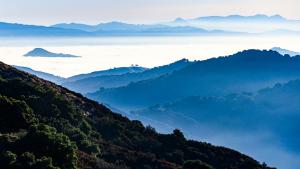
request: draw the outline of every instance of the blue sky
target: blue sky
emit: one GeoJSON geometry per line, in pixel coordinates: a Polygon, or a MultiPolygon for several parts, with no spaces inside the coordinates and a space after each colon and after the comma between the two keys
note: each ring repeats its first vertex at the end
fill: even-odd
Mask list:
{"type": "Polygon", "coordinates": [[[0,0],[0,21],[16,22],[48,25],[59,22],[80,22],[92,24],[114,20],[131,22],[134,23],[146,23],[164,21],[174,19],[177,17],[191,18],[200,16],[215,15],[228,15],[232,14],[251,15],[259,13],[271,15],[275,14],[279,14],[291,19],[300,19],[300,12],[299,8],[300,4],[300,0],[0,0]]]}

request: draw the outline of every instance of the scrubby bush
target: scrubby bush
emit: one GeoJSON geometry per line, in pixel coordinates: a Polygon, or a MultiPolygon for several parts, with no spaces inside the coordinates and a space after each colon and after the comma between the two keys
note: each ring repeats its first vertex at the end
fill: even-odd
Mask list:
{"type": "Polygon", "coordinates": [[[58,164],[56,165],[59,166],[63,169],[75,169],[77,166],[76,145],[72,142],[70,140],[67,136],[61,133],[57,133],[55,129],[47,125],[42,124],[38,124],[40,125],[34,126],[29,130],[29,132],[20,142],[21,147],[25,150],[30,150],[39,156],[43,156],[52,157],[54,164],[58,164]]]}
{"type": "Polygon", "coordinates": [[[0,95],[0,111],[1,109],[0,116],[0,123],[1,125],[0,132],[14,132],[19,130],[28,128],[30,125],[37,124],[38,122],[37,117],[36,119],[35,115],[30,107],[23,101],[21,101],[3,96],[0,95]]]}
{"type": "Polygon", "coordinates": [[[214,168],[209,165],[199,160],[187,160],[189,161],[185,161],[183,167],[183,169],[212,169],[214,168]]]}
{"type": "Polygon", "coordinates": [[[16,161],[17,155],[13,153],[10,151],[5,151],[1,153],[0,154],[0,165],[1,167],[9,169],[10,168],[14,165],[16,161]]]}

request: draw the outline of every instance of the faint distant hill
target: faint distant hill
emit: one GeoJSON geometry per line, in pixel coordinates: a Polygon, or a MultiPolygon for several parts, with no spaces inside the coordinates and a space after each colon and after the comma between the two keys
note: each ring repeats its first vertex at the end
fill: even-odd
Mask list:
{"type": "Polygon", "coordinates": [[[278,47],[274,47],[271,49],[269,50],[275,51],[281,54],[282,55],[286,55],[286,54],[291,56],[295,56],[300,55],[300,52],[297,52],[285,49],[278,47]]]}
{"type": "Polygon", "coordinates": [[[24,55],[24,56],[31,57],[56,57],[71,58],[76,58],[81,56],[78,56],[69,54],[57,53],[50,52],[42,48],[36,48],[32,50],[25,54],[24,55]]]}
{"type": "MultiPolygon", "coordinates": [[[[108,70],[110,73],[101,72],[97,72],[89,74],[76,76],[66,79],[67,82],[62,84],[64,86],[72,90],[82,93],[94,92],[102,88],[111,88],[116,87],[125,86],[131,83],[143,80],[155,78],[164,75],[168,74],[181,69],[193,63],[186,59],[183,59],[176,62],[166,65],[149,69],[140,69],[143,71],[132,71],[124,72],[121,74],[113,74],[113,70],[108,70]]],[[[127,68],[116,68],[115,71],[121,70],[127,68]]],[[[136,69],[140,67],[130,67],[130,69],[134,68],[136,69]]]]}
{"type": "Polygon", "coordinates": [[[10,23],[0,22],[0,36],[3,37],[27,37],[46,36],[46,37],[53,36],[59,36],[63,37],[78,36],[91,36],[91,34],[87,32],[81,30],[75,29],[67,29],[51,27],[33,25],[29,25],[14,23],[10,23]]]}
{"type": "Polygon", "coordinates": [[[83,24],[79,23],[61,23],[57,24],[50,26],[56,28],[71,29],[74,29],[81,30],[89,32],[93,32],[98,30],[98,28],[96,26],[83,24]]]}
{"type": "Polygon", "coordinates": [[[195,18],[190,19],[178,18],[168,23],[163,23],[167,25],[179,26],[193,24],[193,23],[196,25],[195,23],[200,22],[208,23],[213,22],[218,23],[222,22],[224,23],[229,22],[233,23],[238,22],[248,22],[246,23],[253,22],[266,22],[270,23],[275,22],[293,22],[295,23],[300,21],[296,20],[289,20],[279,15],[268,16],[263,14],[256,14],[258,15],[246,16],[238,15],[218,16],[203,16],[195,18]]]}
{"type": "Polygon", "coordinates": [[[174,21],[156,24],[134,24],[119,22],[115,22],[102,23],[94,25],[90,25],[79,23],[60,23],[50,26],[42,26],[0,22],[0,37],[47,37],[51,36],[56,37],[88,37],[111,36],[187,36],[196,35],[200,36],[205,35],[247,35],[255,33],[261,33],[269,35],[276,35],[279,33],[285,35],[299,35],[300,21],[287,19],[279,15],[270,16],[258,14],[253,16],[242,16],[238,15],[222,16],[211,16],[188,19],[178,18],[174,21]]]}
{"type": "Polygon", "coordinates": [[[167,102],[177,100],[184,97],[197,95],[204,96],[218,96],[233,93],[247,91],[254,91],[267,86],[273,85],[278,82],[283,82],[300,77],[300,56],[292,57],[286,55],[284,56],[274,51],[247,50],[227,57],[214,58],[203,61],[199,61],[173,73],[156,78],[135,82],[123,87],[107,89],[101,89],[94,93],[88,94],[87,96],[94,99],[108,104],[122,110],[131,110],[137,108],[141,108],[159,103],[167,102]]]}
{"type": "Polygon", "coordinates": [[[71,37],[85,37],[108,36],[162,36],[181,35],[179,36],[188,35],[247,35],[250,33],[263,33],[277,35],[279,31],[282,34],[286,34],[299,35],[300,20],[290,20],[278,15],[269,16],[260,14],[250,16],[233,15],[225,16],[213,16],[199,17],[191,19],[178,18],[173,21],[157,24],[132,24],[120,22],[115,22],[102,23],[95,25],[90,25],[79,23],[60,23],[50,26],[24,25],[26,24],[10,23],[0,22],[0,37],[34,37],[38,36],[71,37]]]}
{"type": "Polygon", "coordinates": [[[41,71],[37,71],[27,67],[17,66],[13,66],[16,68],[20,70],[34,75],[45,80],[47,80],[57,84],[59,84],[65,80],[65,78],[57,76],[47,73],[41,71]]]}
{"type": "MultiPolygon", "coordinates": [[[[226,16],[206,16],[189,19],[185,19],[181,18],[175,20],[164,24],[171,26],[187,26],[198,27],[209,30],[214,29],[222,30],[227,31],[244,32],[253,33],[259,33],[268,32],[269,35],[272,31],[281,30],[286,30],[280,32],[283,34],[299,34],[300,29],[299,28],[300,24],[300,20],[291,20],[283,17],[279,15],[274,15],[270,16],[262,14],[258,14],[251,16],[232,15],[226,16]]],[[[276,35],[275,32],[271,35],[276,35]]]]}
{"type": "Polygon", "coordinates": [[[85,31],[89,32],[104,31],[133,31],[133,30],[137,31],[141,31],[146,29],[157,28],[163,28],[167,26],[163,25],[159,25],[161,24],[153,25],[135,24],[129,24],[121,22],[109,22],[107,23],[102,23],[95,25],[90,25],[78,23],[63,23],[52,25],[51,27],[61,28],[70,29],[76,29],[85,31]]]}
{"type": "Polygon", "coordinates": [[[172,26],[156,24],[152,25],[146,25],[130,24],[118,22],[103,23],[95,26],[91,25],[79,24],[75,23],[67,24],[59,24],[48,27],[47,26],[27,25],[23,24],[11,23],[0,22],[0,37],[87,37],[110,36],[160,36],[181,35],[179,36],[188,35],[221,35],[230,34],[228,35],[237,34],[242,34],[238,32],[215,30],[206,30],[198,27],[186,26],[172,26]]]}
{"type": "Polygon", "coordinates": [[[68,29],[76,29],[84,31],[91,32],[96,35],[103,35],[107,36],[112,35],[174,35],[195,34],[201,34],[199,35],[208,34],[242,34],[239,32],[227,32],[220,30],[207,30],[190,26],[169,26],[161,24],[154,24],[150,25],[140,24],[131,24],[120,22],[109,22],[107,23],[103,23],[96,25],[89,25],[78,23],[64,23],[53,25],[52,26],[52,27],[68,29]]]}
{"type": "Polygon", "coordinates": [[[119,67],[111,69],[99,71],[96,71],[91,73],[85,74],[81,74],[73,76],[68,78],[64,78],[59,76],[51,75],[53,74],[46,73],[42,71],[37,71],[32,69],[28,67],[17,66],[13,66],[20,70],[24,71],[37,76],[40,78],[50,81],[57,84],[63,84],[63,85],[76,83],[78,81],[87,79],[95,77],[104,76],[117,76],[125,74],[135,73],[139,73],[144,71],[148,69],[146,68],[137,66],[125,67],[119,67]]]}
{"type": "Polygon", "coordinates": [[[105,70],[90,72],[92,73],[82,74],[76,75],[68,78],[64,81],[66,82],[70,82],[71,83],[76,81],[83,80],[90,78],[101,76],[107,76],[120,75],[130,73],[135,73],[142,72],[146,70],[147,70],[147,68],[138,66],[131,66],[129,67],[119,67],[105,70]]]}
{"type": "Polygon", "coordinates": [[[257,15],[247,16],[237,15],[219,16],[209,16],[199,17],[192,20],[210,21],[244,21],[246,20],[251,21],[282,21],[286,21],[287,19],[279,15],[274,15],[270,16],[262,14],[255,14],[257,15]]]}

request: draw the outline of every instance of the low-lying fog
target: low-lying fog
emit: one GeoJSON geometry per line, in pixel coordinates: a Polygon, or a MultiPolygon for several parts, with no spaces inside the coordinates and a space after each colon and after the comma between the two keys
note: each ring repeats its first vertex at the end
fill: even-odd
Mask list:
{"type": "Polygon", "coordinates": [[[187,37],[184,36],[180,37],[112,37],[90,38],[58,38],[41,38],[5,39],[1,39],[0,44],[0,61],[13,65],[24,66],[61,76],[66,77],[82,73],[122,66],[128,66],[135,64],[146,67],[152,67],[167,64],[185,58],[192,60],[201,60],[213,57],[222,56],[232,54],[238,51],[251,48],[254,49],[269,49],[275,46],[279,46],[290,50],[299,51],[300,37],[274,36],[260,36],[256,37],[252,36],[235,36],[231,37],[211,36],[203,36],[187,37]],[[56,58],[24,57],[23,55],[34,48],[43,48],[51,52],[70,54],[80,56],[80,58],[56,58]]]}

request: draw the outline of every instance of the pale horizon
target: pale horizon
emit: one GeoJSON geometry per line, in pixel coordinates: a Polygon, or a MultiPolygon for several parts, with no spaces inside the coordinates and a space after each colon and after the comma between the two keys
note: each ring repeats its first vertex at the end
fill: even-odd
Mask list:
{"type": "Polygon", "coordinates": [[[70,24],[75,23],[80,24],[93,25],[97,25],[103,23],[118,22],[130,24],[161,24],[173,21],[179,18],[186,19],[186,20],[193,19],[200,17],[220,16],[223,17],[235,15],[243,16],[247,17],[250,16],[261,15],[265,15],[270,17],[273,16],[278,15],[288,20],[295,20],[300,21],[300,17],[298,18],[289,18],[283,15],[275,13],[273,14],[268,14],[260,13],[245,15],[238,14],[232,13],[233,14],[217,15],[205,15],[197,16],[199,15],[188,17],[186,17],[176,16],[172,18],[161,20],[143,21],[134,21],[117,19],[107,20],[101,20],[93,22],[75,21],[65,21],[49,23],[43,23],[23,22],[21,21],[19,22],[11,20],[0,20],[0,22],[11,23],[21,24],[30,25],[50,26],[57,24],[63,24],[61,23],[70,24]]]}

